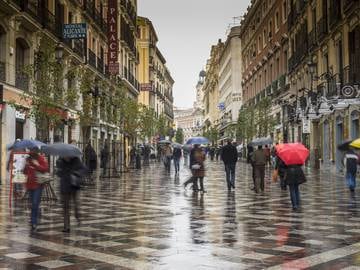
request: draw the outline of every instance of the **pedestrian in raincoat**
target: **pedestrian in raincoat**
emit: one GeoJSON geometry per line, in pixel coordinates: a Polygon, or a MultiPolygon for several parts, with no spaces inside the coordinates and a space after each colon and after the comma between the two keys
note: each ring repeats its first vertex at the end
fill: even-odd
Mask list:
{"type": "Polygon", "coordinates": [[[235,189],[235,177],[236,165],[238,158],[238,153],[236,147],[232,144],[231,140],[228,140],[227,145],[223,147],[222,153],[221,157],[224,163],[226,175],[226,179],[228,191],[232,190],[231,189],[231,188],[235,189]]]}
{"type": "Polygon", "coordinates": [[[191,151],[190,156],[190,168],[192,173],[192,177],[184,183],[184,187],[186,187],[189,183],[193,183],[193,189],[194,191],[200,191],[205,192],[204,187],[203,181],[205,176],[205,166],[204,162],[206,158],[205,153],[200,147],[200,145],[194,145],[194,147],[191,151]],[[198,185],[198,180],[200,185],[200,190],[199,190],[198,185]]]}
{"type": "Polygon", "coordinates": [[[56,164],[56,173],[60,180],[60,189],[61,199],[63,206],[64,223],[64,227],[63,232],[70,233],[70,213],[71,199],[74,206],[75,217],[78,223],[80,223],[79,205],[78,196],[78,192],[81,186],[82,180],[87,170],[78,157],[62,157],[64,158],[59,158],[56,164]]]}
{"type": "Polygon", "coordinates": [[[170,172],[171,166],[171,158],[172,160],[173,151],[170,145],[171,144],[166,144],[163,149],[164,164],[167,172],[170,172]]]}
{"type": "Polygon", "coordinates": [[[252,154],[251,159],[255,173],[255,193],[258,193],[260,189],[263,193],[264,189],[265,167],[266,163],[266,156],[264,151],[263,150],[261,145],[259,145],[257,150],[252,154]]]}
{"type": "Polygon", "coordinates": [[[85,156],[85,160],[88,171],[90,176],[92,175],[93,171],[95,171],[97,167],[97,155],[94,148],[92,146],[90,142],[89,141],[86,147],[84,152],[85,156]]]}
{"type": "Polygon", "coordinates": [[[290,165],[286,167],[285,174],[285,184],[289,186],[290,196],[291,201],[293,210],[297,210],[300,204],[300,196],[299,185],[306,182],[306,178],[302,169],[301,165],[290,165]]]}
{"type": "Polygon", "coordinates": [[[348,187],[351,192],[354,192],[356,185],[356,177],[357,169],[358,157],[355,152],[351,149],[349,149],[346,153],[344,159],[344,166],[346,170],[346,175],[345,175],[348,187]]]}
{"type": "Polygon", "coordinates": [[[37,150],[32,150],[27,158],[25,167],[24,172],[27,176],[27,180],[26,187],[30,197],[31,205],[31,228],[33,232],[37,230],[39,211],[40,204],[43,187],[43,185],[37,182],[37,172],[43,173],[48,172],[49,166],[47,161],[44,156],[39,154],[37,150]]]}
{"type": "Polygon", "coordinates": [[[109,151],[109,147],[107,143],[105,143],[104,147],[101,151],[101,167],[103,170],[103,175],[107,174],[106,173],[106,169],[108,165],[109,155],[110,154],[109,151]]]}
{"type": "Polygon", "coordinates": [[[286,170],[286,166],[284,162],[277,156],[275,158],[275,169],[276,171],[277,169],[280,180],[280,186],[282,190],[286,190],[285,175],[286,170]]]}

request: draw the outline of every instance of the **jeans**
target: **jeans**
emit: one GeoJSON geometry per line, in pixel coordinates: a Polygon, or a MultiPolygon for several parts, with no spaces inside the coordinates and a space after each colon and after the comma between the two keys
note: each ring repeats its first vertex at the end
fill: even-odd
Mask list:
{"type": "Polygon", "coordinates": [[[231,187],[235,188],[235,173],[236,163],[228,163],[230,164],[225,164],[226,177],[227,185],[227,186],[230,191],[231,187]]]}
{"type": "Polygon", "coordinates": [[[34,227],[35,226],[38,224],[39,208],[41,200],[41,196],[43,188],[41,187],[39,187],[39,188],[31,190],[29,190],[29,194],[31,202],[31,223],[34,227]]]}
{"type": "Polygon", "coordinates": [[[174,162],[175,170],[176,173],[179,172],[180,166],[180,159],[178,158],[174,158],[174,162]]]}
{"type": "Polygon", "coordinates": [[[63,206],[64,224],[64,229],[66,230],[70,229],[70,206],[71,206],[70,202],[72,199],[74,206],[75,218],[79,221],[80,216],[79,213],[78,202],[78,198],[77,191],[73,191],[71,192],[63,193],[61,194],[63,206]]]}
{"type": "Polygon", "coordinates": [[[289,185],[290,195],[291,200],[293,209],[294,208],[298,208],[300,203],[299,184],[295,184],[293,185],[289,185]]]}
{"type": "Polygon", "coordinates": [[[193,177],[193,190],[197,190],[204,191],[204,187],[203,182],[204,177],[193,177]],[[198,181],[199,179],[200,188],[199,190],[198,186],[198,181]]]}
{"type": "Polygon", "coordinates": [[[171,166],[171,156],[166,156],[165,159],[165,167],[168,172],[170,172],[171,166]]]}
{"type": "Polygon", "coordinates": [[[355,174],[353,173],[347,172],[346,175],[346,179],[348,187],[352,190],[355,189],[356,185],[356,172],[355,174]]]}

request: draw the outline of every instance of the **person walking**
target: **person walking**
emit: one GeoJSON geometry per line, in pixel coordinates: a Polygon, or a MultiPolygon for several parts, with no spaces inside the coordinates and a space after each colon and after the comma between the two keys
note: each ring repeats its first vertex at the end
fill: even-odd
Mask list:
{"type": "Polygon", "coordinates": [[[97,166],[97,155],[95,149],[94,149],[89,141],[86,147],[84,152],[85,156],[86,167],[88,168],[89,176],[91,177],[94,171],[96,170],[97,166]]]}
{"type": "Polygon", "coordinates": [[[227,145],[223,147],[222,154],[221,159],[222,157],[223,163],[224,161],[226,175],[226,179],[228,190],[230,192],[231,188],[235,189],[235,175],[236,163],[238,159],[238,155],[236,147],[232,144],[231,140],[228,140],[227,145]]]}
{"type": "Polygon", "coordinates": [[[215,153],[215,157],[217,162],[219,159],[220,154],[221,150],[220,152],[220,147],[218,146],[216,146],[215,153]]]}
{"type": "Polygon", "coordinates": [[[106,173],[106,170],[108,165],[109,153],[109,147],[107,143],[106,142],[102,150],[101,151],[101,167],[103,170],[103,174],[105,177],[106,173]]]}
{"type": "Polygon", "coordinates": [[[259,145],[257,150],[252,154],[251,158],[254,165],[255,175],[255,193],[258,193],[260,189],[263,193],[264,189],[265,167],[266,163],[266,156],[264,150],[263,150],[261,145],[259,145]]]}
{"type": "Polygon", "coordinates": [[[354,192],[356,185],[356,179],[357,169],[358,157],[355,152],[351,149],[350,149],[345,153],[344,160],[344,168],[345,166],[346,173],[345,175],[348,187],[351,192],[354,192]]]}
{"type": "Polygon", "coordinates": [[[266,165],[271,165],[271,154],[270,149],[267,144],[266,146],[265,144],[264,154],[265,152],[266,161],[266,165]]]}
{"type": "Polygon", "coordinates": [[[209,153],[211,161],[214,161],[215,153],[215,148],[216,147],[212,146],[209,151],[209,153]]]}
{"type": "Polygon", "coordinates": [[[24,170],[25,175],[27,175],[27,180],[26,187],[29,194],[30,199],[31,203],[31,229],[33,232],[37,231],[38,220],[40,203],[41,203],[41,198],[43,187],[43,185],[37,182],[37,172],[44,173],[49,171],[49,166],[47,161],[44,156],[39,154],[37,150],[32,150],[27,158],[26,163],[24,170]]]}
{"type": "Polygon", "coordinates": [[[60,188],[61,200],[63,205],[64,227],[63,232],[68,233],[70,232],[70,213],[71,199],[74,206],[74,211],[76,219],[79,225],[80,223],[79,205],[78,198],[78,192],[81,186],[81,180],[86,172],[86,167],[82,163],[78,157],[64,157],[58,159],[56,165],[56,173],[60,180],[60,188]]]}
{"type": "Polygon", "coordinates": [[[280,186],[282,190],[286,190],[285,174],[287,166],[285,164],[276,154],[275,157],[275,169],[276,171],[277,169],[280,180],[280,186]]]}
{"type": "Polygon", "coordinates": [[[198,191],[205,192],[204,187],[203,181],[205,176],[205,167],[204,163],[206,158],[206,154],[205,153],[200,147],[201,146],[196,144],[192,150],[190,156],[190,167],[192,172],[193,188],[194,191],[198,191]],[[200,189],[198,189],[198,181],[200,185],[200,189]]]}
{"type": "Polygon", "coordinates": [[[294,211],[298,209],[300,204],[300,196],[299,185],[306,182],[306,178],[303,171],[301,167],[301,165],[291,165],[286,167],[285,174],[285,182],[289,187],[291,203],[292,203],[292,208],[294,211]]]}
{"type": "Polygon", "coordinates": [[[171,166],[171,161],[173,153],[173,151],[170,145],[171,144],[166,144],[163,149],[164,162],[165,166],[167,172],[170,172],[171,166]]]}
{"type": "Polygon", "coordinates": [[[174,148],[173,153],[173,158],[175,170],[175,171],[176,176],[179,172],[180,168],[180,160],[182,156],[182,150],[179,148],[174,148]]]}

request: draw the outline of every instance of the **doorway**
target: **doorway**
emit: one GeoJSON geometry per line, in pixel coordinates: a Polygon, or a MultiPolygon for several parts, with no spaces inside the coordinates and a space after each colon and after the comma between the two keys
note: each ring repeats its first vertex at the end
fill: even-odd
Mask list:
{"type": "MultiPolygon", "coordinates": [[[[337,145],[341,144],[344,140],[343,131],[344,133],[343,119],[340,117],[338,117],[336,121],[336,145],[337,145]]],[[[336,166],[336,172],[342,172],[343,170],[343,166],[342,161],[343,157],[343,153],[336,147],[336,160],[335,158],[336,166]]]]}

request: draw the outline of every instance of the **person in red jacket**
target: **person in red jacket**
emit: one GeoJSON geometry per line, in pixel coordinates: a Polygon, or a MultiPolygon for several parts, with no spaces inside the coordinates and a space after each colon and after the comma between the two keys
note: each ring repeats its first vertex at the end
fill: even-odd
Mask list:
{"type": "Polygon", "coordinates": [[[24,172],[27,176],[27,180],[26,187],[29,193],[30,198],[31,202],[31,221],[32,231],[36,231],[37,229],[39,209],[43,187],[43,185],[37,183],[36,171],[37,172],[45,173],[49,170],[49,166],[47,161],[45,157],[41,155],[35,150],[29,153],[30,154],[27,160],[24,172]]]}

